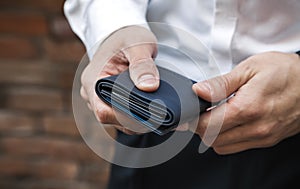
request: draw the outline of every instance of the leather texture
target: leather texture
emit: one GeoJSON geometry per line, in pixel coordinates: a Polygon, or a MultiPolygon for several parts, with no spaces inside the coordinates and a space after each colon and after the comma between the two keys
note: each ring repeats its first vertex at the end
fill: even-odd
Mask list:
{"type": "Polygon", "coordinates": [[[179,74],[162,67],[158,67],[160,78],[160,85],[157,91],[153,92],[144,92],[135,87],[133,82],[131,81],[128,70],[118,75],[103,78],[97,81],[95,88],[96,92],[100,99],[119,111],[125,113],[129,118],[137,121],[152,131],[160,135],[163,135],[169,132],[181,124],[190,121],[201,113],[207,110],[213,104],[197,97],[192,90],[192,86],[195,82],[179,74]]]}

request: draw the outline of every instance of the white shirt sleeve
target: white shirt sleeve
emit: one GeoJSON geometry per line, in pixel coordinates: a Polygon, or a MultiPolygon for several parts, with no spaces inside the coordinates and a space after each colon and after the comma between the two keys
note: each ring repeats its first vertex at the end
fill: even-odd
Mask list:
{"type": "Polygon", "coordinates": [[[103,40],[110,34],[120,28],[131,25],[146,25],[146,13],[148,4],[148,0],[66,0],[64,7],[64,11],[66,18],[67,18],[72,29],[82,41],[86,48],[88,54],[91,59],[95,52],[91,49],[96,49],[95,45],[99,44],[103,40]]]}

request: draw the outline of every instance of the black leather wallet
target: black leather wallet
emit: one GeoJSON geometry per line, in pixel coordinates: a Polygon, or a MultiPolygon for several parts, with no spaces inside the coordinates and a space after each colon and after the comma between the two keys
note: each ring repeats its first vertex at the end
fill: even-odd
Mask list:
{"type": "Polygon", "coordinates": [[[98,96],[105,102],[120,111],[126,114],[130,118],[136,120],[154,132],[160,135],[166,134],[180,124],[190,121],[201,113],[205,111],[213,105],[211,103],[199,98],[192,90],[192,86],[195,82],[181,75],[167,69],[158,66],[158,68],[160,75],[160,85],[157,91],[153,92],[144,92],[135,87],[129,76],[128,70],[118,75],[103,78],[97,81],[95,89],[98,96]]]}

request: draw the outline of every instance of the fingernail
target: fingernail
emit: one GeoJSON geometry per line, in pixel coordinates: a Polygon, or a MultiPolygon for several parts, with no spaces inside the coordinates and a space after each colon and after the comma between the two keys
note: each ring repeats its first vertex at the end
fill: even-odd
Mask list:
{"type": "Polygon", "coordinates": [[[199,90],[203,92],[210,92],[210,87],[207,82],[200,82],[202,83],[197,83],[193,85],[199,90]]]}
{"type": "Polygon", "coordinates": [[[146,74],[141,76],[140,76],[138,80],[138,84],[143,87],[152,87],[156,86],[157,80],[154,76],[155,75],[150,74],[146,74]]]}

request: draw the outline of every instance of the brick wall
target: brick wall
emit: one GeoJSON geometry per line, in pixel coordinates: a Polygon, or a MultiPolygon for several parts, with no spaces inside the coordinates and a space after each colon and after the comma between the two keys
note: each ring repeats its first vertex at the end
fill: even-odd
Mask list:
{"type": "Polygon", "coordinates": [[[71,104],[71,93],[73,77],[79,62],[84,53],[84,47],[72,32],[62,13],[63,0],[0,0],[0,7],[0,188],[6,189],[82,189],[105,188],[109,172],[109,164],[94,154],[83,141],[74,122],[71,104]]]}

